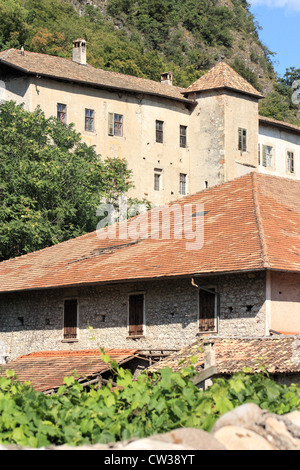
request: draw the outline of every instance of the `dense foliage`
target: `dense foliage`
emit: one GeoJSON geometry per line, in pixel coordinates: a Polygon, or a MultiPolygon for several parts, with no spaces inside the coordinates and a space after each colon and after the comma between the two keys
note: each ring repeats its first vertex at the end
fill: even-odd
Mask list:
{"type": "Polygon", "coordinates": [[[114,159],[100,160],[94,149],[81,141],[80,136],[71,125],[65,125],[53,117],[47,118],[39,109],[32,113],[25,111],[23,107],[12,102],[6,102],[0,106],[0,260],[5,259],[46,247],[95,230],[98,222],[96,213],[101,197],[112,201],[119,195],[126,193],[131,185],[129,181],[131,174],[124,160],[114,159]]]}
{"type": "Polygon", "coordinates": [[[129,370],[122,369],[112,362],[114,377],[119,387],[113,387],[110,383],[99,388],[85,389],[73,377],[65,378],[65,383],[56,394],[48,395],[34,391],[29,383],[21,384],[13,372],[8,370],[0,379],[0,442],[4,444],[17,444],[22,446],[33,447],[68,444],[74,446],[97,443],[107,443],[137,437],[145,437],[158,433],[166,432],[179,427],[193,427],[210,431],[217,418],[228,411],[246,402],[252,402],[273,413],[283,414],[300,408],[300,389],[296,386],[278,385],[264,374],[248,375],[244,373],[237,374],[229,379],[218,379],[205,391],[198,390],[191,380],[195,373],[193,368],[183,369],[181,373],[172,371],[168,368],[163,369],[159,375],[149,376],[143,372],[135,381],[129,370]]]}

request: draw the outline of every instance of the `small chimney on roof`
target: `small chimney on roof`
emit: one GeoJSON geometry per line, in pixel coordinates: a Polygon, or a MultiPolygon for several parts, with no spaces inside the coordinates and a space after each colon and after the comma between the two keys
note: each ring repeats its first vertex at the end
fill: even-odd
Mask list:
{"type": "Polygon", "coordinates": [[[23,55],[24,57],[25,53],[24,51],[24,47],[22,44],[21,49],[21,55],[23,55]]]}
{"type": "Polygon", "coordinates": [[[164,84],[168,85],[172,85],[173,79],[173,73],[171,72],[165,72],[161,74],[161,83],[164,84]]]}
{"type": "Polygon", "coordinates": [[[72,60],[77,63],[82,65],[86,65],[86,41],[83,39],[77,39],[73,41],[72,58],[72,60]]]}

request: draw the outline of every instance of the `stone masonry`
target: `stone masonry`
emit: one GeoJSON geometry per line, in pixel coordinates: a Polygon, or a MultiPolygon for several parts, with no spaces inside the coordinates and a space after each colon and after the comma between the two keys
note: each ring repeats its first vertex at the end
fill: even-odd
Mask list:
{"type": "MultiPolygon", "coordinates": [[[[0,296],[0,342],[9,361],[19,356],[33,352],[49,350],[66,350],[91,349],[99,347],[115,348],[158,349],[179,349],[194,342],[199,334],[198,325],[198,289],[191,284],[191,278],[176,280],[167,280],[104,285],[6,294],[0,296]],[[144,336],[138,339],[128,338],[128,297],[130,293],[144,293],[145,307],[144,336]],[[65,298],[77,298],[79,306],[78,337],[74,340],[63,340],[63,306],[65,298]]],[[[265,335],[265,273],[244,273],[198,278],[194,279],[198,286],[214,287],[219,294],[219,313],[216,323],[215,334],[240,336],[245,335],[261,336],[265,335]]]]}

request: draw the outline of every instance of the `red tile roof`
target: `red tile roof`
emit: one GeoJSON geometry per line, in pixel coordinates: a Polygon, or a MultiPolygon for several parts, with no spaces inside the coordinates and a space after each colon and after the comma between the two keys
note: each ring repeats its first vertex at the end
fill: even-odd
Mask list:
{"type": "MultiPolygon", "coordinates": [[[[300,181],[261,174],[255,172],[217,186],[202,191],[184,198],[169,206],[178,208],[180,213],[184,214],[183,208],[194,207],[192,217],[187,217],[185,221],[199,223],[198,236],[201,231],[200,222],[204,221],[204,242],[202,247],[194,249],[187,249],[187,243],[194,241],[172,236],[173,224],[170,238],[157,239],[151,236],[151,224],[149,224],[149,233],[145,238],[131,239],[99,239],[96,231],[54,246],[0,263],[0,292],[6,292],[80,285],[147,279],[156,279],[189,276],[200,274],[235,272],[271,269],[295,272],[300,272],[300,211],[299,207],[300,181]]],[[[154,213],[154,209],[147,213],[149,222],[154,213]]],[[[134,222],[140,219],[128,220],[129,229],[134,222]]],[[[100,234],[107,234],[106,229],[101,229],[100,234]]]]}
{"type": "Polygon", "coordinates": [[[151,80],[100,69],[93,67],[89,64],[83,65],[77,63],[70,59],[27,51],[22,55],[20,50],[12,49],[0,52],[0,63],[30,75],[52,78],[58,80],[70,81],[76,83],[102,88],[126,91],[154,95],[188,103],[194,104],[194,102],[187,99],[182,95],[183,88],[167,85],[151,80]]]}
{"type": "Polygon", "coordinates": [[[185,89],[184,94],[189,93],[200,92],[209,90],[222,89],[229,89],[241,92],[245,94],[254,96],[258,98],[264,97],[248,82],[242,77],[225,62],[221,61],[196,81],[187,88],[185,89]]]}
{"type": "MultiPolygon", "coordinates": [[[[109,364],[106,364],[101,358],[101,353],[98,348],[93,350],[63,351],[47,351],[37,352],[21,356],[5,365],[1,366],[2,375],[5,374],[5,369],[14,370],[21,382],[30,381],[34,390],[44,392],[52,389],[56,389],[62,385],[64,378],[76,375],[75,378],[79,380],[100,374],[102,374],[109,369],[109,364]]],[[[124,363],[132,359],[137,351],[136,349],[106,349],[105,352],[110,358],[120,364],[124,363]]]]}
{"type": "Polygon", "coordinates": [[[185,348],[148,368],[150,371],[155,372],[165,367],[169,367],[174,371],[178,371],[186,367],[193,365],[198,372],[202,371],[204,367],[204,343],[207,341],[211,342],[214,346],[216,365],[219,374],[232,374],[236,372],[241,372],[246,367],[250,373],[255,373],[267,369],[271,374],[293,373],[300,372],[300,335],[294,336],[283,336],[231,338],[213,337],[202,339],[190,346],[185,348]]]}
{"type": "Polygon", "coordinates": [[[296,134],[300,133],[300,127],[296,125],[292,124],[282,121],[277,120],[263,116],[259,116],[259,122],[260,124],[275,127],[296,133],[296,134]]]}

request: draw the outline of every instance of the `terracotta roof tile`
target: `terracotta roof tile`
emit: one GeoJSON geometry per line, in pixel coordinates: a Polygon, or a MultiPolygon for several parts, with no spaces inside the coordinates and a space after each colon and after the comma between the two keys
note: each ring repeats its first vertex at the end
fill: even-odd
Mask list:
{"type": "MultiPolygon", "coordinates": [[[[151,223],[145,238],[131,239],[99,239],[96,231],[54,246],[0,263],[0,292],[37,289],[146,279],[157,279],[200,274],[234,272],[271,269],[300,272],[300,211],[299,207],[300,181],[253,173],[181,199],[169,207],[179,207],[179,213],[183,215],[185,207],[192,207],[195,212],[183,221],[189,224],[199,222],[198,231],[193,227],[180,238],[172,235],[174,230],[173,220],[171,216],[171,237],[155,238],[151,232],[151,223]],[[187,249],[187,243],[192,242],[185,237],[189,235],[198,235],[204,220],[204,241],[203,246],[196,245],[193,249],[187,249]]],[[[147,213],[148,220],[153,223],[154,210],[147,213]]],[[[102,229],[100,233],[106,236],[108,230],[102,229]]],[[[131,224],[138,219],[130,219],[127,224],[131,224]]]]}
{"type": "Polygon", "coordinates": [[[183,88],[167,85],[151,80],[100,69],[88,65],[82,65],[77,63],[70,59],[27,51],[22,55],[20,50],[12,49],[0,52],[0,63],[14,68],[28,74],[52,78],[59,80],[67,80],[73,83],[78,83],[96,87],[126,91],[137,93],[150,94],[194,104],[193,102],[185,98],[182,93],[183,88]]]}
{"type": "Polygon", "coordinates": [[[300,372],[300,335],[294,336],[280,336],[241,338],[236,337],[232,338],[212,337],[201,340],[186,348],[151,366],[148,370],[152,372],[156,372],[165,367],[169,367],[174,371],[179,371],[183,368],[193,365],[198,372],[202,371],[204,367],[204,343],[209,340],[214,346],[217,371],[221,374],[232,374],[236,372],[241,372],[245,368],[254,373],[267,369],[271,374],[293,373],[300,372]]]}
{"type": "Polygon", "coordinates": [[[286,122],[263,116],[259,116],[259,122],[260,124],[278,127],[282,129],[287,129],[285,130],[291,131],[296,133],[300,133],[300,127],[286,122]]]}
{"type": "MultiPolygon", "coordinates": [[[[63,383],[64,378],[72,376],[76,373],[76,379],[79,380],[103,373],[109,369],[109,365],[104,362],[101,358],[101,353],[99,349],[91,350],[65,351],[47,351],[37,352],[21,356],[5,365],[1,366],[1,370],[0,375],[5,373],[5,369],[14,370],[21,382],[30,381],[34,390],[43,392],[60,387],[63,383]]],[[[120,364],[132,359],[137,351],[136,349],[106,349],[105,352],[110,358],[120,364]]]]}
{"type": "Polygon", "coordinates": [[[242,77],[225,62],[220,62],[205,74],[187,88],[186,88],[184,92],[185,94],[204,91],[216,89],[230,89],[238,91],[259,98],[263,97],[253,86],[242,77]]]}

